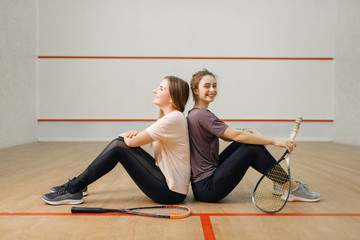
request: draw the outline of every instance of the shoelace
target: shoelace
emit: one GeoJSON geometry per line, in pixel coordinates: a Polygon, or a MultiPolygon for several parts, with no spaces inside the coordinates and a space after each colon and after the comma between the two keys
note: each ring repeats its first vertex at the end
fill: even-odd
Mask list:
{"type": "Polygon", "coordinates": [[[298,181],[296,181],[297,184],[302,185],[307,192],[311,192],[310,191],[307,184],[304,184],[298,181]]]}
{"type": "Polygon", "coordinates": [[[67,192],[68,183],[66,184],[65,185],[60,187],[60,190],[59,188],[56,192],[55,191],[56,195],[61,195],[67,192]]]}

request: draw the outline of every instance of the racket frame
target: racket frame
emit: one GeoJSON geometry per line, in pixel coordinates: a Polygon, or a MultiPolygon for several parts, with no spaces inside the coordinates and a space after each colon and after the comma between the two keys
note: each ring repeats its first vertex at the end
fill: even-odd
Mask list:
{"type": "MultiPolygon", "coordinates": [[[[267,213],[274,213],[279,211],[283,209],[288,201],[290,195],[291,189],[291,182],[290,161],[290,154],[288,150],[285,151],[285,152],[279,160],[271,167],[267,170],[265,174],[260,178],[255,187],[252,194],[252,200],[254,205],[260,210],[267,213]],[[279,163],[284,160],[285,160],[287,164],[289,181],[289,186],[286,191],[287,191],[287,195],[285,199],[282,198],[282,201],[284,201],[284,204],[279,209],[272,211],[266,210],[259,207],[255,200],[255,193],[259,185],[262,181],[262,180],[274,167],[274,166],[279,164],[279,163]]],[[[302,116],[297,116],[290,137],[291,140],[294,140],[298,132],[301,123],[303,118],[302,116]]]]}
{"type": "Polygon", "coordinates": [[[286,151],[276,163],[266,171],[266,173],[260,178],[255,187],[252,194],[252,201],[255,206],[260,210],[266,213],[274,213],[279,211],[283,209],[285,206],[288,200],[290,195],[291,183],[291,177],[289,161],[289,157],[290,155],[288,151],[286,149],[286,151]],[[284,191],[287,191],[287,195],[285,200],[283,199],[282,199],[284,202],[282,206],[279,209],[272,211],[267,210],[260,207],[258,205],[255,200],[255,193],[259,185],[262,181],[264,177],[266,177],[269,172],[277,165],[282,161],[284,161],[284,159],[287,163],[288,172],[289,182],[289,187],[284,191]]]}
{"type": "Polygon", "coordinates": [[[124,209],[120,209],[98,208],[94,208],[76,207],[72,207],[71,210],[72,213],[81,214],[86,214],[92,213],[90,214],[112,213],[120,213],[136,215],[141,216],[154,217],[163,218],[174,219],[178,219],[187,217],[191,214],[191,210],[188,207],[175,205],[162,205],[158,206],[140,207],[134,208],[124,209]],[[166,209],[164,208],[175,209],[179,209],[184,210],[184,213],[176,214],[169,214],[153,213],[149,213],[141,212],[141,210],[152,209],[166,209]]]}

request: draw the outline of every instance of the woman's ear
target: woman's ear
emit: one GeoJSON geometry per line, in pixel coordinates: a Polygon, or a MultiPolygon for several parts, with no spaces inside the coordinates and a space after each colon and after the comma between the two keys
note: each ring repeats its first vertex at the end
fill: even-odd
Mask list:
{"type": "Polygon", "coordinates": [[[195,95],[197,95],[199,91],[198,90],[197,88],[196,88],[192,90],[195,95]]]}

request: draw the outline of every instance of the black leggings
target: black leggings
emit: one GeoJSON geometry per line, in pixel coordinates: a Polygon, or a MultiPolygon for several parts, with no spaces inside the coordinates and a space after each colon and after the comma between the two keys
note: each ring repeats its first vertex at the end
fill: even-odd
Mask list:
{"type": "Polygon", "coordinates": [[[260,145],[252,145],[235,142],[232,142],[219,156],[219,165],[211,176],[208,177],[192,184],[192,188],[194,196],[197,200],[205,202],[216,202],[227,196],[239,183],[250,166],[262,174],[263,174],[277,162],[264,146],[260,145]]]}
{"type": "Polygon", "coordinates": [[[166,180],[159,167],[155,163],[155,159],[143,149],[139,147],[130,148],[124,142],[123,138],[117,138],[112,141],[88,167],[87,169],[76,178],[69,181],[68,191],[71,193],[75,193],[82,190],[85,187],[103,176],[109,172],[120,162],[139,188],[151,199],[156,202],[164,204],[173,204],[182,202],[185,199],[186,195],[174,192],[169,189],[166,180]]]}

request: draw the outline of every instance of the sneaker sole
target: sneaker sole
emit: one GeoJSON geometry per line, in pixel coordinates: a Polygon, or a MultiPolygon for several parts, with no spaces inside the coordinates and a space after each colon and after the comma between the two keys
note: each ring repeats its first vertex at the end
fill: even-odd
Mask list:
{"type": "MultiPolygon", "coordinates": [[[[290,195],[288,199],[288,202],[297,202],[295,201],[302,202],[316,202],[320,200],[322,198],[310,199],[303,198],[297,197],[293,197],[295,196],[290,195]]],[[[282,196],[282,200],[284,200],[285,202],[286,198],[285,200],[282,196]]]]}
{"type": "MultiPolygon", "coordinates": [[[[88,191],[83,191],[82,194],[83,192],[83,196],[87,196],[88,195],[88,191]]],[[[50,191],[51,193],[56,192],[54,190],[50,189],[50,191]]]]}
{"type": "Polygon", "coordinates": [[[44,198],[41,199],[48,204],[53,205],[73,205],[80,204],[84,202],[84,199],[80,199],[76,200],[74,199],[70,199],[58,201],[54,201],[48,200],[44,198]]]}

